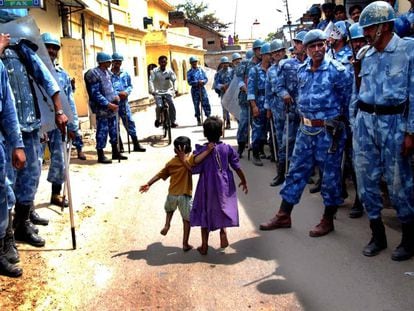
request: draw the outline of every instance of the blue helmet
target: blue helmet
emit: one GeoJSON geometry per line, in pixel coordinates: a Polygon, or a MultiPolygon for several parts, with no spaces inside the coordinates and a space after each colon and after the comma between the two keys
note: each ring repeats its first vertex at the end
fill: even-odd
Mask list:
{"type": "Polygon", "coordinates": [[[234,61],[238,59],[241,59],[242,58],[240,54],[236,52],[232,54],[232,61],[234,61]]]}
{"type": "Polygon", "coordinates": [[[406,15],[402,15],[398,17],[397,17],[394,22],[394,29],[397,35],[401,37],[409,36],[410,35],[411,25],[406,15]]]}
{"type": "Polygon", "coordinates": [[[220,59],[220,64],[229,63],[229,60],[227,56],[222,56],[220,59]]]}
{"type": "Polygon", "coordinates": [[[109,62],[112,61],[111,55],[107,53],[103,52],[98,52],[97,54],[96,61],[99,63],[109,62]]]}
{"type": "Polygon", "coordinates": [[[309,14],[312,15],[321,15],[321,9],[318,7],[320,6],[314,5],[309,9],[309,14]]]}
{"type": "Polygon", "coordinates": [[[293,40],[303,42],[303,40],[307,32],[308,31],[303,30],[301,31],[299,31],[296,35],[293,40]]]}
{"type": "Polygon", "coordinates": [[[260,54],[262,55],[266,54],[270,54],[271,53],[270,44],[266,42],[266,43],[263,44],[260,49],[260,54]]]}
{"type": "Polygon", "coordinates": [[[363,29],[359,24],[360,23],[355,23],[351,25],[349,29],[350,33],[350,35],[351,39],[355,39],[364,38],[363,29]]]}
{"type": "Polygon", "coordinates": [[[112,54],[112,60],[115,61],[123,61],[124,59],[123,55],[117,52],[116,52],[112,54]]]}
{"type": "Polygon", "coordinates": [[[45,45],[46,44],[54,45],[60,48],[61,47],[60,40],[56,37],[54,36],[50,33],[44,33],[40,36],[45,45]]]}
{"type": "Polygon", "coordinates": [[[284,50],[285,48],[283,44],[283,41],[279,39],[277,39],[273,40],[270,44],[270,52],[273,52],[278,51],[283,49],[284,50]]]}
{"type": "Polygon", "coordinates": [[[198,60],[195,56],[191,56],[189,59],[190,64],[194,62],[198,62],[198,60]]]}
{"type": "Polygon", "coordinates": [[[253,45],[253,49],[259,48],[263,47],[262,46],[265,42],[259,39],[258,39],[254,41],[253,45]]]}
{"type": "Polygon", "coordinates": [[[251,49],[249,49],[246,53],[246,59],[248,59],[248,60],[252,58],[254,54],[253,50],[251,49]]]}
{"type": "Polygon", "coordinates": [[[375,1],[366,6],[361,13],[359,21],[360,26],[363,28],[369,27],[369,26],[383,23],[390,22],[395,20],[395,12],[393,8],[392,8],[390,4],[384,1],[375,1]]]}
{"type": "Polygon", "coordinates": [[[313,42],[318,41],[325,41],[327,38],[326,34],[321,30],[319,29],[313,29],[306,33],[306,34],[304,38],[303,43],[305,46],[313,42]]]}

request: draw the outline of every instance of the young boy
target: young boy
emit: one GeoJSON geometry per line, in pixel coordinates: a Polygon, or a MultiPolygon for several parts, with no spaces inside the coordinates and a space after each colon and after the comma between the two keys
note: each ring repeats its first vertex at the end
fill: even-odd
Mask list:
{"type": "Polygon", "coordinates": [[[142,193],[147,192],[152,184],[161,179],[165,180],[170,176],[170,183],[167,198],[164,206],[166,213],[166,220],[164,228],[159,232],[163,235],[166,235],[169,230],[171,221],[174,211],[178,208],[183,219],[183,250],[188,251],[193,248],[188,242],[189,238],[190,230],[189,216],[192,203],[192,181],[191,168],[187,161],[188,155],[191,151],[191,140],[185,136],[179,136],[174,141],[174,150],[176,154],[173,158],[166,163],[165,167],[152,178],[146,184],[141,186],[139,190],[142,193]]]}

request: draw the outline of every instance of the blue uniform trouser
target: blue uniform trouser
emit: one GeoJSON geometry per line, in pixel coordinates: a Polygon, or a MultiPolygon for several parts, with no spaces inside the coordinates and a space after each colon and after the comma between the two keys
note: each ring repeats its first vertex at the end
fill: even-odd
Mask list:
{"type": "Polygon", "coordinates": [[[381,217],[381,212],[383,205],[379,187],[381,176],[383,176],[386,182],[392,205],[396,210],[399,220],[403,223],[408,223],[414,221],[414,201],[413,178],[410,166],[410,158],[401,156],[401,147],[404,139],[405,121],[402,115],[373,115],[365,112],[359,111],[356,116],[353,136],[354,158],[354,162],[360,199],[366,209],[369,219],[376,219],[381,217]]]}
{"type": "Polygon", "coordinates": [[[246,93],[242,92],[239,93],[239,98],[240,112],[238,128],[237,133],[237,141],[239,144],[242,143],[247,143],[248,138],[249,114],[249,109],[250,109],[249,105],[247,101],[247,97],[246,93]]]}
{"type": "MultiPolygon", "coordinates": [[[[65,171],[63,150],[62,137],[61,131],[59,129],[55,129],[48,132],[48,136],[49,140],[48,144],[51,156],[50,155],[51,160],[49,168],[47,180],[53,184],[63,184],[65,180],[65,171]]],[[[44,149],[45,145],[43,143],[42,150],[42,156],[44,149]]]]}
{"type": "Polygon", "coordinates": [[[259,116],[257,117],[253,117],[252,120],[252,148],[254,152],[259,151],[260,147],[266,142],[266,127],[267,121],[266,114],[266,110],[263,105],[264,100],[264,96],[260,102],[259,99],[256,103],[259,110],[259,116]]]}
{"type": "Polygon", "coordinates": [[[81,151],[84,144],[83,143],[82,137],[81,135],[77,133],[75,138],[72,143],[73,145],[74,146],[75,146],[78,151],[81,151]]]}
{"type": "Polygon", "coordinates": [[[206,117],[209,117],[211,113],[211,108],[205,87],[192,87],[191,89],[191,93],[195,111],[195,116],[197,119],[200,118],[200,101],[203,110],[206,117]]]}
{"type": "Polygon", "coordinates": [[[104,149],[106,146],[108,135],[109,133],[110,141],[111,145],[116,144],[117,144],[117,127],[116,116],[111,116],[113,117],[105,118],[97,118],[96,141],[96,149],[104,149]]]}
{"type": "Polygon", "coordinates": [[[313,171],[314,166],[318,165],[323,172],[321,188],[321,193],[323,200],[324,206],[337,206],[343,203],[343,199],[341,196],[341,163],[346,134],[343,130],[341,137],[338,141],[338,147],[336,153],[327,153],[332,141],[332,136],[326,132],[325,128],[315,127],[310,127],[302,125],[298,130],[292,157],[286,179],[281,189],[280,194],[284,200],[293,205],[298,203],[309,178],[313,171]]]}
{"type": "Polygon", "coordinates": [[[135,123],[132,117],[130,106],[128,102],[124,103],[120,102],[122,103],[119,106],[119,115],[122,120],[122,122],[128,134],[132,137],[136,138],[137,136],[135,123]]]}
{"type": "MultiPolygon", "coordinates": [[[[278,156],[279,162],[286,163],[286,157],[287,128],[286,117],[286,111],[282,109],[272,109],[272,113],[273,117],[277,144],[278,148],[278,156]]],[[[289,136],[288,140],[289,146],[288,155],[288,159],[290,159],[292,155],[296,137],[297,131],[299,127],[300,121],[298,114],[289,111],[289,123],[288,132],[289,136]]]]}
{"type": "Polygon", "coordinates": [[[2,141],[0,143],[0,239],[4,238],[6,234],[6,230],[8,225],[8,212],[9,208],[8,199],[8,194],[10,186],[7,181],[6,168],[7,162],[6,151],[2,141]]]}
{"type": "MultiPolygon", "coordinates": [[[[22,132],[26,162],[25,166],[21,169],[17,170],[13,168],[9,160],[7,172],[9,180],[12,182],[15,197],[17,202],[24,205],[30,204],[34,201],[39,181],[41,170],[41,151],[42,149],[40,139],[39,130],[34,130],[31,132],[22,132]]],[[[12,150],[8,147],[7,153],[11,155],[12,150]]]]}

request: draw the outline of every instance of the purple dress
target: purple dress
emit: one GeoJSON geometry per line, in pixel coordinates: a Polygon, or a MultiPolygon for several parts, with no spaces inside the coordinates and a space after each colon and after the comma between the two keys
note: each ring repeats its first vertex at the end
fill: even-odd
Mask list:
{"type": "MultiPolygon", "coordinates": [[[[200,226],[209,230],[207,231],[213,231],[221,228],[239,226],[238,209],[236,188],[232,171],[230,167],[235,170],[240,168],[238,155],[232,147],[220,141],[206,158],[192,169],[193,174],[200,174],[193,201],[193,206],[190,215],[190,222],[191,226],[200,226]]],[[[193,155],[195,156],[207,149],[207,145],[197,145],[193,155]]]]}

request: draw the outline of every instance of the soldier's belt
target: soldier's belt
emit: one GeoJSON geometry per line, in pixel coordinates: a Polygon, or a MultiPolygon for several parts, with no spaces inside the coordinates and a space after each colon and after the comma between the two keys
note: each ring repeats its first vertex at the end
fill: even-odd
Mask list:
{"type": "Polygon", "coordinates": [[[302,117],[302,123],[307,126],[314,127],[324,127],[325,125],[325,121],[320,119],[308,119],[304,117],[302,117]]]}
{"type": "Polygon", "coordinates": [[[357,104],[358,109],[365,112],[372,114],[381,115],[389,115],[400,114],[404,113],[407,105],[407,101],[401,104],[394,106],[388,106],[372,104],[368,104],[360,100],[359,100],[357,104]]]}

